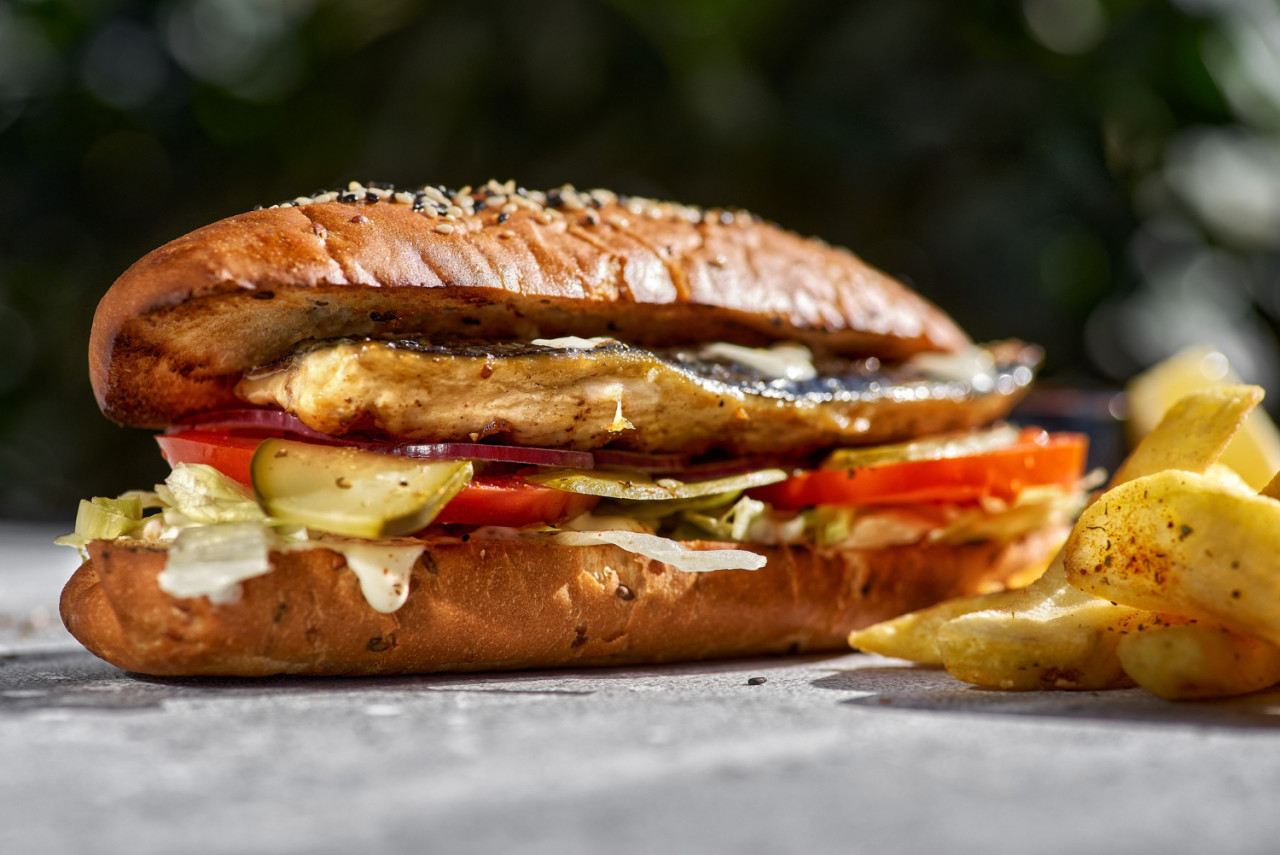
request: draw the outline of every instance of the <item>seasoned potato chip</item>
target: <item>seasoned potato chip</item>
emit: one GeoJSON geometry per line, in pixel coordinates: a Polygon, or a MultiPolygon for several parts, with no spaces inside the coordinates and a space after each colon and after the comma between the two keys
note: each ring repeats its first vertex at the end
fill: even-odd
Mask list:
{"type": "MultiPolygon", "coordinates": [[[[1239,383],[1239,379],[1222,353],[1207,347],[1199,346],[1185,349],[1134,378],[1125,389],[1129,412],[1128,426],[1134,443],[1151,430],[1170,407],[1185,396],[1205,389],[1239,383]]],[[[1250,413],[1239,431],[1223,451],[1220,460],[1235,469],[1257,492],[1280,466],[1280,433],[1265,410],[1257,409],[1250,413]]]]}
{"type": "MultiPolygon", "coordinates": [[[[1129,684],[1115,649],[1129,629],[1165,621],[1162,615],[1101,599],[1071,586],[1060,557],[1041,578],[1024,589],[1002,608],[969,613],[946,623],[936,633],[943,666],[960,680],[994,688],[1017,689],[1051,688],[1098,689],[1129,684]]],[[[1193,394],[1175,404],[1117,472],[1113,484],[1172,468],[1201,473],[1209,469],[1263,394],[1258,387],[1230,386],[1193,394]]]]}
{"type": "Polygon", "coordinates": [[[1083,514],[1066,547],[1066,572],[1071,582],[1084,591],[1135,607],[1167,611],[1219,623],[1235,631],[1280,643],[1280,500],[1245,492],[1231,484],[1189,472],[1165,471],[1124,484],[1107,492],[1083,514]]]}
{"type": "Polygon", "coordinates": [[[1016,602],[1021,593],[1015,589],[957,598],[852,632],[849,637],[850,645],[862,651],[929,665],[941,665],[943,661],[937,640],[937,633],[944,624],[962,615],[983,610],[1001,608],[1016,602]]]}
{"type": "Polygon", "coordinates": [[[1227,697],[1261,690],[1280,682],[1280,646],[1218,626],[1197,623],[1193,624],[1158,626],[1124,636],[1119,645],[1118,654],[1124,670],[1138,685],[1167,700],[1183,700],[1227,697]]]}

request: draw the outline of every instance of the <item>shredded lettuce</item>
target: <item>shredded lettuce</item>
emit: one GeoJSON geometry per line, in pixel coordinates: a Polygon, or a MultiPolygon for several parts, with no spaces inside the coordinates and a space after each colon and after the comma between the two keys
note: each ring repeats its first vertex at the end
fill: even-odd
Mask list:
{"type": "Polygon", "coordinates": [[[715,515],[699,512],[695,510],[685,510],[681,515],[685,521],[721,539],[740,542],[751,540],[753,525],[768,516],[769,507],[766,503],[747,497],[742,497],[721,514],[715,515]]]}
{"type": "Polygon", "coordinates": [[[746,550],[729,549],[693,550],[676,541],[655,535],[631,531],[606,530],[602,531],[564,531],[552,536],[554,544],[570,546],[587,546],[609,544],[663,563],[683,572],[708,572],[718,570],[758,570],[766,564],[765,557],[746,550]]]}
{"type": "Polygon", "coordinates": [[[55,544],[73,547],[83,552],[88,542],[97,539],[114,539],[132,535],[142,526],[144,505],[139,494],[126,494],[115,499],[96,497],[90,500],[83,500],[79,503],[74,532],[55,538],[55,544]]]}
{"type": "Polygon", "coordinates": [[[167,507],[164,512],[167,523],[179,527],[195,524],[214,524],[244,522],[263,522],[266,516],[247,488],[208,465],[178,463],[163,484],[156,487],[156,494],[167,507]]]}
{"type": "Polygon", "coordinates": [[[189,527],[181,530],[169,548],[165,568],[158,577],[159,586],[168,593],[180,599],[205,595],[214,603],[232,602],[240,596],[239,582],[270,572],[269,555],[274,539],[269,528],[258,522],[232,522],[189,527]]]}

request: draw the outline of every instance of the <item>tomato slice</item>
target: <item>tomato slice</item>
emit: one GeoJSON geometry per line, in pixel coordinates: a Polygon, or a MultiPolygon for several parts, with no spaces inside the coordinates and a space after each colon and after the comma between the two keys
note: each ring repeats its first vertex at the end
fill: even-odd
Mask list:
{"type": "Polygon", "coordinates": [[[453,523],[518,527],[540,523],[552,523],[575,517],[589,510],[599,502],[599,497],[570,493],[530,483],[516,473],[502,476],[477,476],[438,515],[435,522],[446,524],[453,523]]]}
{"type": "Polygon", "coordinates": [[[787,480],[750,491],[751,496],[781,509],[797,510],[820,504],[847,505],[873,505],[923,503],[972,503],[988,496],[1010,501],[1025,487],[1044,485],[1071,485],[1082,476],[1087,450],[1087,438],[1079,434],[1050,434],[1037,430],[1027,430],[1014,445],[971,456],[904,462],[842,470],[809,470],[787,480]]]}
{"type": "MultiPolygon", "coordinates": [[[[477,476],[443,510],[434,522],[479,525],[496,525],[516,527],[540,523],[553,523],[579,515],[598,503],[598,497],[568,493],[528,482],[517,474],[496,476],[477,476]]],[[[164,457],[172,466],[179,462],[207,464],[247,486],[251,484],[251,463],[255,449],[267,437],[197,429],[156,436],[164,457]]]]}
{"type": "Polygon", "coordinates": [[[179,433],[159,435],[155,437],[164,458],[172,466],[181,463],[207,464],[247,486],[251,483],[250,466],[254,452],[267,435],[238,435],[212,430],[190,430],[179,433]]]}

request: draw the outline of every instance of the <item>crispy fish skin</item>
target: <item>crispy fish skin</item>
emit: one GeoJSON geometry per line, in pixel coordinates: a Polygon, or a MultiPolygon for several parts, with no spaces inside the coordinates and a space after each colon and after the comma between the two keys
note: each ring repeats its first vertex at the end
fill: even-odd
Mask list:
{"type": "Polygon", "coordinates": [[[882,370],[874,360],[826,360],[818,379],[807,381],[776,380],[737,364],[702,360],[688,352],[661,352],[612,343],[590,349],[546,347],[526,344],[446,346],[404,341],[344,340],[306,349],[281,362],[249,373],[236,390],[249,404],[278,407],[292,413],[312,428],[336,436],[368,432],[408,441],[476,441],[488,438],[519,445],[590,449],[606,446],[652,452],[700,453],[716,449],[734,454],[799,453],[835,445],[875,444],[982,425],[1006,415],[1031,382],[1039,350],[1013,341],[990,347],[996,370],[986,385],[939,379],[905,366],[882,370]]]}

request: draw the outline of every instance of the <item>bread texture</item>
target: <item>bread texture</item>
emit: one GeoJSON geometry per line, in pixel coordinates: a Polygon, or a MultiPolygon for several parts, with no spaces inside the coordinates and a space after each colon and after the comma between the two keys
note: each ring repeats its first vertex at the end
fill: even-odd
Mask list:
{"type": "Polygon", "coordinates": [[[349,336],[463,336],[493,339],[611,335],[639,345],[664,346],[720,340],[756,346],[783,339],[805,342],[821,352],[896,360],[921,351],[960,349],[969,343],[964,333],[933,304],[847,251],[796,235],[748,214],[561,190],[534,194],[491,183],[490,187],[429,206],[411,194],[374,193],[250,212],[214,223],[173,241],[140,259],[117,280],[99,305],[90,340],[90,375],[99,405],[112,420],[159,429],[189,414],[239,405],[232,388],[246,370],[279,359],[304,340],[349,336]]]}
{"type": "Polygon", "coordinates": [[[369,608],[341,554],[324,549],[272,554],[273,572],[244,582],[239,600],[215,606],[205,598],[177,599],[162,591],[156,579],[165,564],[165,550],[139,541],[93,541],[86,561],[64,589],[60,608],[65,625],[92,653],[122,668],[145,674],[169,676],[365,675],[617,665],[769,654],[846,650],[848,632],[946,598],[991,588],[1014,573],[1048,559],[1067,532],[1059,529],[1034,533],[1006,544],[918,545],[856,550],[750,546],[769,560],[763,570],[684,573],[612,546],[566,547],[522,540],[462,541],[455,538],[431,540],[412,573],[408,600],[400,610],[386,615],[369,608]]]}

